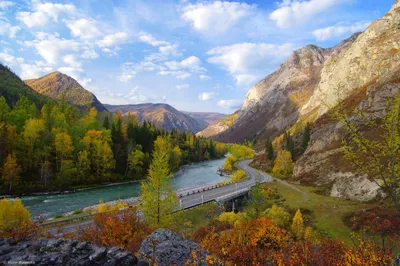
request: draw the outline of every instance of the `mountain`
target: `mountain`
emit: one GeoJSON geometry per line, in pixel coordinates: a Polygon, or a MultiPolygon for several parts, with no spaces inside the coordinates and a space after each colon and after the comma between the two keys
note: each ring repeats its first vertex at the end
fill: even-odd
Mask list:
{"type": "Polygon", "coordinates": [[[207,123],[196,119],[182,112],[177,110],[171,106],[167,104],[160,104],[145,103],[147,104],[117,105],[105,105],[108,110],[113,113],[117,112],[121,112],[125,116],[132,114],[136,116],[140,122],[146,121],[150,121],[161,127],[166,129],[171,130],[175,128],[181,131],[186,131],[197,132],[203,129],[207,126],[207,123]]]}
{"type": "Polygon", "coordinates": [[[95,95],[85,89],[74,79],[66,75],[59,72],[53,72],[43,77],[36,79],[30,79],[24,81],[27,85],[36,91],[41,94],[49,97],[55,100],[60,100],[63,96],[67,102],[81,109],[85,109],[89,107],[94,107],[100,112],[108,110],[100,102],[95,95]]]}
{"type": "Polygon", "coordinates": [[[15,74],[7,67],[1,64],[0,65],[0,96],[4,97],[9,105],[14,105],[22,96],[26,96],[30,101],[35,103],[39,107],[40,107],[47,102],[48,98],[41,95],[32,89],[28,86],[15,74]]]}
{"type": "Polygon", "coordinates": [[[326,62],[335,57],[354,42],[358,35],[357,33],[333,48],[326,49],[313,45],[309,45],[293,52],[290,58],[280,66],[278,70],[274,72],[253,86],[248,92],[241,110],[241,113],[233,125],[218,136],[218,139],[228,142],[240,142],[246,139],[265,139],[267,135],[271,137],[280,135],[286,128],[290,127],[298,121],[300,108],[307,103],[313,94],[316,87],[320,83],[321,72],[326,62]]]}
{"type": "Polygon", "coordinates": [[[184,113],[192,117],[197,120],[201,121],[209,125],[218,120],[226,116],[225,114],[212,112],[191,112],[181,111],[184,113]]]}
{"type": "MultiPolygon", "coordinates": [[[[348,110],[358,109],[364,111],[367,117],[378,122],[385,112],[387,98],[400,92],[400,30],[400,0],[396,0],[390,11],[382,18],[374,22],[362,33],[355,34],[335,47],[328,49],[310,45],[296,51],[292,55],[279,69],[252,87],[247,95],[240,114],[233,126],[217,137],[227,142],[239,141],[253,137],[259,140],[265,140],[266,136],[273,137],[279,136],[286,130],[290,130],[292,134],[299,136],[306,124],[311,124],[311,139],[304,153],[296,162],[293,179],[301,183],[323,187],[332,196],[367,201],[380,195],[379,187],[366,176],[358,175],[356,169],[345,159],[340,151],[342,140],[349,137],[341,124],[331,119],[329,115],[329,109],[334,106],[338,98],[343,99],[348,110]]],[[[356,123],[361,120],[356,113],[349,118],[356,123]]],[[[379,132],[368,132],[370,138],[376,138],[380,136],[379,132]]],[[[360,123],[360,131],[364,130],[360,123]]]]}
{"type": "Polygon", "coordinates": [[[196,136],[209,137],[214,137],[224,132],[232,126],[235,122],[239,116],[241,112],[241,110],[239,110],[232,114],[221,118],[208,125],[207,128],[204,129],[196,134],[196,136]]]}

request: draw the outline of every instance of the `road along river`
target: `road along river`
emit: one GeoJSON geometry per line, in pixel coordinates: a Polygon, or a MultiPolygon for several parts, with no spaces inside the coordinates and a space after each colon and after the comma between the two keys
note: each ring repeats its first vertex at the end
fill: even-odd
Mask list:
{"type": "MultiPolygon", "coordinates": [[[[135,183],[125,184],[97,188],[71,193],[47,195],[30,196],[22,197],[21,200],[31,213],[32,217],[37,217],[40,213],[47,217],[53,217],[59,214],[63,214],[89,206],[96,205],[101,200],[105,202],[121,199],[125,199],[138,197],[140,190],[140,182],[135,183]]],[[[173,177],[172,182],[174,188],[177,192],[207,185],[215,184],[221,181],[228,180],[229,178],[217,174],[217,169],[223,165],[225,158],[209,161],[183,166],[182,166],[180,172],[173,177]]]]}

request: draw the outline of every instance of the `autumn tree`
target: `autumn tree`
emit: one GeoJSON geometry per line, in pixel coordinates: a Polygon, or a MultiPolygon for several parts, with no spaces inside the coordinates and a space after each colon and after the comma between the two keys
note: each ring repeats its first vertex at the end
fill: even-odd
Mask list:
{"type": "MultiPolygon", "coordinates": [[[[387,99],[386,104],[386,108],[381,121],[376,121],[373,117],[366,114],[363,111],[357,110],[346,111],[346,103],[338,97],[337,105],[331,109],[332,116],[338,120],[346,130],[348,135],[342,143],[341,149],[345,159],[349,161],[355,166],[355,170],[360,174],[367,175],[369,179],[382,189],[391,199],[395,207],[400,213],[400,120],[400,94],[396,94],[392,97],[387,99]],[[378,132],[379,136],[372,138],[370,132],[378,132]],[[353,119],[354,115],[358,119],[353,119]]],[[[337,93],[340,94],[340,87],[337,93]]]]}
{"type": "Polygon", "coordinates": [[[266,211],[266,216],[270,219],[277,225],[281,227],[286,227],[288,223],[290,218],[290,214],[284,209],[280,207],[279,207],[274,204],[271,208],[266,211]]]}
{"type": "Polygon", "coordinates": [[[0,233],[9,230],[16,229],[22,227],[26,225],[30,222],[30,214],[28,210],[24,207],[20,199],[16,198],[15,200],[11,201],[6,198],[0,199],[0,233]]]}
{"type": "Polygon", "coordinates": [[[71,156],[74,149],[74,148],[72,144],[72,140],[69,134],[65,132],[61,132],[63,133],[59,133],[55,136],[54,145],[55,143],[56,156],[57,166],[58,170],[62,165],[64,159],[69,159],[71,156]]]}
{"type": "Polygon", "coordinates": [[[266,144],[265,149],[266,147],[266,152],[265,152],[267,156],[267,157],[269,160],[273,160],[274,156],[274,152],[272,143],[269,137],[267,137],[266,144]]]}
{"type": "Polygon", "coordinates": [[[34,119],[30,119],[25,122],[24,131],[23,133],[24,139],[28,148],[29,169],[31,169],[33,165],[33,157],[35,145],[37,140],[40,136],[40,134],[45,128],[44,121],[40,119],[32,118],[34,119]]]}
{"type": "Polygon", "coordinates": [[[296,212],[294,217],[293,220],[291,228],[297,239],[301,239],[303,237],[304,231],[304,226],[303,217],[301,212],[299,208],[296,212]]]}
{"type": "Polygon", "coordinates": [[[91,170],[90,165],[89,155],[88,151],[84,150],[78,153],[77,168],[77,174],[76,183],[78,184],[85,183],[89,180],[90,170],[91,170]]]}
{"type": "Polygon", "coordinates": [[[166,138],[159,136],[154,143],[155,147],[152,160],[147,178],[147,180],[142,182],[141,187],[141,194],[142,204],[141,209],[149,223],[154,225],[165,226],[171,223],[172,219],[172,212],[178,208],[177,199],[172,187],[170,178],[169,159],[170,152],[168,143],[166,138]]]}
{"type": "Polygon", "coordinates": [[[8,192],[11,193],[13,186],[18,185],[21,171],[21,169],[17,162],[17,158],[15,154],[16,153],[12,153],[7,156],[4,165],[2,169],[3,174],[2,175],[2,179],[5,185],[8,185],[8,192]]]}
{"type": "Polygon", "coordinates": [[[174,171],[178,170],[179,167],[181,162],[182,152],[178,145],[176,145],[171,151],[170,158],[170,162],[171,170],[174,171]]]}
{"type": "Polygon", "coordinates": [[[128,166],[129,170],[134,172],[136,176],[143,172],[144,167],[145,155],[142,151],[142,149],[141,145],[136,145],[135,150],[130,153],[128,157],[128,166]]]}
{"type": "Polygon", "coordinates": [[[274,174],[280,177],[287,177],[291,176],[293,171],[294,163],[292,160],[292,157],[290,152],[285,150],[280,150],[282,151],[279,151],[274,163],[273,172],[274,174]]]}

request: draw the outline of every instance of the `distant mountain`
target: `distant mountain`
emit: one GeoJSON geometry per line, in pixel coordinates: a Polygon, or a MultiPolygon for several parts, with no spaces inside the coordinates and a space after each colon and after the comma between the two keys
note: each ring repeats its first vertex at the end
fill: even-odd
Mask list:
{"type": "Polygon", "coordinates": [[[146,121],[150,121],[155,124],[166,129],[171,130],[175,128],[181,131],[186,131],[197,132],[203,129],[207,126],[207,123],[196,119],[182,112],[177,110],[171,106],[167,104],[159,104],[145,103],[147,104],[117,105],[105,105],[108,110],[113,113],[117,112],[121,112],[125,116],[132,114],[136,116],[140,122],[146,121]]]}
{"type": "Polygon", "coordinates": [[[217,120],[210,124],[204,129],[196,134],[197,136],[208,137],[213,137],[218,135],[224,132],[232,126],[235,122],[239,116],[241,112],[241,110],[239,110],[234,113],[230,115],[226,116],[223,117],[217,120]]]}
{"type": "Polygon", "coordinates": [[[67,102],[81,109],[85,109],[89,107],[95,107],[99,112],[103,111],[107,111],[100,101],[97,99],[95,95],[85,89],[74,79],[66,75],[59,72],[53,72],[43,77],[36,79],[30,79],[24,81],[27,85],[39,93],[49,97],[55,100],[60,100],[63,96],[67,102]]]}
{"type": "Polygon", "coordinates": [[[0,96],[4,97],[9,105],[14,105],[22,96],[26,96],[30,101],[35,103],[39,107],[40,107],[47,102],[48,98],[41,95],[32,89],[28,86],[15,74],[7,67],[1,64],[0,65],[0,96]]]}
{"type": "Polygon", "coordinates": [[[212,112],[191,112],[181,111],[184,113],[200,121],[204,122],[208,125],[209,125],[218,120],[226,116],[225,114],[212,112]]]}

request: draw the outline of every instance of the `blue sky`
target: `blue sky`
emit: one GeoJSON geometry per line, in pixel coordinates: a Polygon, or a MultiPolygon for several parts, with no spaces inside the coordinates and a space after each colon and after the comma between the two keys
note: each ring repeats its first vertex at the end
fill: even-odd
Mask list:
{"type": "Polygon", "coordinates": [[[103,103],[124,104],[151,102],[165,102],[180,110],[193,111],[214,111],[229,113],[240,107],[249,88],[258,81],[278,68],[294,50],[309,44],[316,44],[323,47],[331,47],[356,32],[364,30],[371,22],[383,16],[390,8],[395,0],[294,0],[234,1],[134,0],[82,0],[76,1],[0,0],[0,61],[9,66],[24,79],[39,77],[53,71],[60,71],[75,78],[87,89],[93,92],[103,103]]]}

